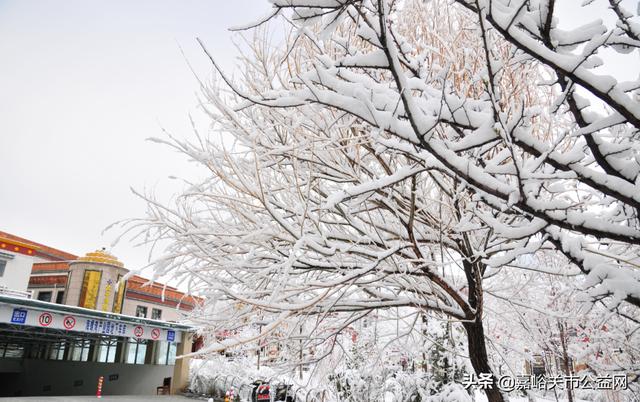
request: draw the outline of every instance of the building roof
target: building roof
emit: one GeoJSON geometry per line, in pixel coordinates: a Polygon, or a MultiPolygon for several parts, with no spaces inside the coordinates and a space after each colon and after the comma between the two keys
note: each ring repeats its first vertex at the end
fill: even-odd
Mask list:
{"type": "Polygon", "coordinates": [[[30,247],[34,251],[33,255],[50,261],[64,261],[77,259],[76,255],[50,247],[29,240],[6,232],[0,231],[0,238],[9,242],[13,243],[17,242],[19,246],[30,247]]]}
{"type": "Polygon", "coordinates": [[[127,280],[127,291],[125,297],[131,299],[135,299],[179,308],[188,311],[192,310],[203,302],[203,298],[187,295],[186,293],[179,291],[175,288],[158,282],[149,282],[151,280],[135,275],[127,280]]]}
{"type": "MultiPolygon", "coordinates": [[[[34,255],[49,261],[45,262],[39,262],[33,263],[29,286],[39,287],[48,286],[64,286],[66,282],[66,274],[69,270],[70,263],[81,262],[99,263],[123,268],[124,264],[115,257],[104,250],[98,250],[81,257],[34,242],[24,238],[0,231],[0,238],[30,249],[34,251],[34,255]]],[[[146,301],[152,303],[174,307],[189,311],[202,303],[203,299],[182,292],[173,287],[138,276],[133,274],[127,281],[125,298],[146,301]]]]}
{"type": "Polygon", "coordinates": [[[114,266],[121,268],[124,268],[124,264],[117,259],[117,258],[103,249],[88,253],[84,256],[79,258],[72,262],[88,262],[104,264],[114,266]]]}
{"type": "Polygon", "coordinates": [[[0,250],[9,251],[15,253],[24,254],[29,256],[33,256],[37,247],[35,245],[19,241],[6,237],[0,236],[0,250]]]}

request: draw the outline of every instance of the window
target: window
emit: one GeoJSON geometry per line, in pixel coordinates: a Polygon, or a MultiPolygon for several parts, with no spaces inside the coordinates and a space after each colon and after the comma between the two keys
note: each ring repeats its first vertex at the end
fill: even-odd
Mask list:
{"type": "Polygon", "coordinates": [[[5,343],[4,344],[0,343],[0,357],[7,358],[19,358],[23,357],[24,353],[24,346],[19,344],[5,343]]]}
{"type": "Polygon", "coordinates": [[[147,314],[147,307],[138,305],[136,308],[136,317],[139,317],[146,318],[147,314]]]}
{"type": "Polygon", "coordinates": [[[151,319],[157,320],[161,320],[162,312],[162,310],[160,309],[152,308],[151,319]]]}
{"type": "Polygon", "coordinates": [[[175,365],[176,349],[176,343],[172,342],[159,341],[157,343],[156,360],[156,364],[161,365],[175,365]]]}
{"type": "Polygon", "coordinates": [[[145,360],[146,353],[147,347],[147,340],[138,340],[130,338],[128,342],[128,350],[127,354],[126,363],[131,364],[144,364],[145,360]]]}
{"type": "Polygon", "coordinates": [[[78,306],[92,309],[96,309],[98,295],[100,284],[101,276],[102,272],[93,270],[85,270],[84,275],[78,306]]]}
{"type": "Polygon", "coordinates": [[[29,359],[44,359],[47,353],[47,345],[43,343],[35,342],[37,343],[32,343],[25,347],[25,357],[29,359]]]}
{"type": "Polygon", "coordinates": [[[89,354],[89,350],[91,346],[91,340],[83,340],[74,344],[71,356],[71,361],[88,361],[89,354]]]}
{"type": "Polygon", "coordinates": [[[7,261],[12,259],[15,257],[11,254],[0,252],[0,276],[1,278],[4,274],[7,263],[7,261]]]}
{"type": "Polygon", "coordinates": [[[38,294],[37,299],[41,301],[50,302],[52,298],[52,291],[40,291],[38,294]]]}
{"type": "Polygon", "coordinates": [[[49,359],[56,360],[63,360],[64,358],[64,353],[66,346],[67,345],[63,342],[57,342],[52,344],[50,350],[49,355],[49,359]]]}
{"type": "Polygon", "coordinates": [[[114,363],[115,361],[116,351],[118,343],[116,339],[108,338],[101,340],[99,347],[98,358],[98,362],[109,363],[114,363]]]}
{"type": "Polygon", "coordinates": [[[167,365],[175,365],[177,347],[176,343],[170,342],[169,344],[167,360],[167,365]]]}
{"type": "Polygon", "coordinates": [[[59,304],[63,304],[63,301],[65,292],[63,291],[58,291],[57,296],[56,294],[56,299],[55,303],[59,304]]]}

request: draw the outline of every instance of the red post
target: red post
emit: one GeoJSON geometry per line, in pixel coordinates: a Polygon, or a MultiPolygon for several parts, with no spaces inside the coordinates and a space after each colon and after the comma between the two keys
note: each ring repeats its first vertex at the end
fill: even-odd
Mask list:
{"type": "Polygon", "coordinates": [[[96,395],[97,398],[101,398],[102,394],[102,386],[104,379],[103,375],[98,378],[97,390],[96,395]]]}

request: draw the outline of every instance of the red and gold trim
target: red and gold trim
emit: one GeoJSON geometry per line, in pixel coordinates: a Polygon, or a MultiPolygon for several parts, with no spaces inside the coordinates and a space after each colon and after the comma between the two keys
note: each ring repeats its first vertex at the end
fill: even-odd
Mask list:
{"type": "Polygon", "coordinates": [[[66,273],[69,269],[69,264],[66,262],[44,262],[40,263],[33,263],[31,275],[38,274],[48,274],[52,273],[61,272],[66,273]]]}
{"type": "Polygon", "coordinates": [[[8,251],[12,252],[27,255],[32,257],[39,248],[38,246],[31,244],[18,241],[1,236],[0,237],[0,251],[8,251]]]}
{"type": "Polygon", "coordinates": [[[29,287],[62,287],[66,286],[67,280],[67,275],[43,275],[39,276],[31,276],[29,282],[29,287]]]}
{"type": "Polygon", "coordinates": [[[77,256],[44,245],[0,230],[0,251],[4,249],[11,251],[9,248],[10,245],[15,246],[27,248],[27,255],[32,255],[51,261],[60,261],[75,260],[77,256]],[[1,247],[2,242],[6,245],[5,249],[1,247]],[[32,254],[28,254],[28,249],[32,250],[32,254]]]}

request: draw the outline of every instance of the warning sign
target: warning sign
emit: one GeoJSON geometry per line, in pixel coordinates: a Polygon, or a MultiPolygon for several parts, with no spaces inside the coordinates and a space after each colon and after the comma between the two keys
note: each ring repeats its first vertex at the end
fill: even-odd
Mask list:
{"type": "Polygon", "coordinates": [[[72,329],[75,325],[76,323],[76,319],[72,316],[65,316],[63,320],[63,324],[66,329],[68,330],[72,329]]]}
{"type": "Polygon", "coordinates": [[[157,328],[153,328],[151,332],[151,337],[153,340],[157,340],[160,336],[160,330],[157,328]]]}
{"type": "Polygon", "coordinates": [[[144,330],[142,326],[136,326],[134,329],[134,333],[135,337],[140,338],[143,336],[144,332],[144,330]]]}
{"type": "Polygon", "coordinates": [[[50,313],[46,312],[42,313],[41,313],[38,318],[38,321],[41,326],[48,326],[52,323],[53,319],[52,315],[50,313]]]}

